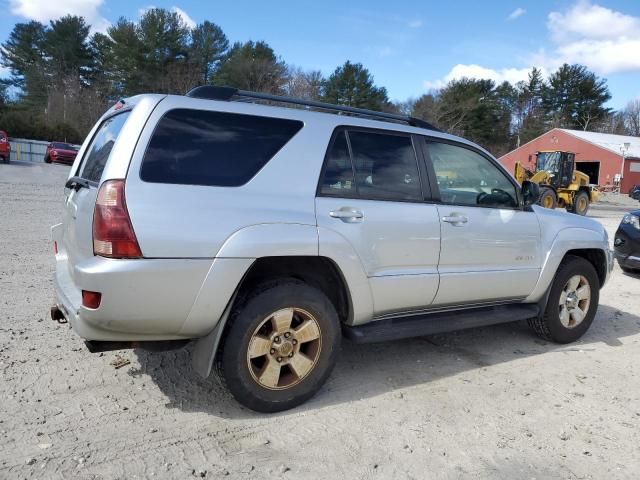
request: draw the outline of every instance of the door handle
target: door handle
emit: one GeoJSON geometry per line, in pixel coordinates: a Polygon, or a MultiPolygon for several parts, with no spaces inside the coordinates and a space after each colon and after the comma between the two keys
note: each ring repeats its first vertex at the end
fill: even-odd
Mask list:
{"type": "Polygon", "coordinates": [[[364,213],[358,210],[346,207],[329,212],[329,216],[333,218],[339,219],[345,222],[352,222],[362,220],[364,217],[364,213]]]}
{"type": "Polygon", "coordinates": [[[442,217],[442,221],[448,223],[449,223],[455,226],[462,226],[462,225],[467,223],[469,218],[463,215],[457,214],[454,213],[449,216],[446,216],[442,217]]]}

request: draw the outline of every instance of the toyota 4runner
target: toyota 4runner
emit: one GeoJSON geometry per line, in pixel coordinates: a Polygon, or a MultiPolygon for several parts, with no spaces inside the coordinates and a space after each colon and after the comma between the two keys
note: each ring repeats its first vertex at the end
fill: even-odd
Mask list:
{"type": "Polygon", "coordinates": [[[237,400],[253,410],[271,412],[291,408],[310,398],[330,375],[343,335],[354,342],[375,342],[526,319],[538,335],[561,344],[581,338],[594,319],[601,289],[613,265],[604,227],[590,219],[537,207],[538,186],[527,182],[522,186],[484,149],[410,117],[219,87],[198,87],[185,96],[142,95],[120,101],[99,120],[80,149],[66,184],[63,222],[52,227],[56,261],[54,319],[69,322],[93,352],[126,348],[171,349],[193,341],[192,358],[196,371],[206,377],[215,366],[237,400]]]}

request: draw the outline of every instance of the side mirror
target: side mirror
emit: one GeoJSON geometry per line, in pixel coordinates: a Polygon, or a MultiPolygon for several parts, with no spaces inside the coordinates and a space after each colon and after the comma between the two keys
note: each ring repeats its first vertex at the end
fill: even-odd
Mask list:
{"type": "Polygon", "coordinates": [[[522,185],[521,191],[524,202],[524,207],[529,206],[534,204],[538,201],[540,194],[540,188],[538,184],[530,181],[529,180],[525,180],[522,185]]]}

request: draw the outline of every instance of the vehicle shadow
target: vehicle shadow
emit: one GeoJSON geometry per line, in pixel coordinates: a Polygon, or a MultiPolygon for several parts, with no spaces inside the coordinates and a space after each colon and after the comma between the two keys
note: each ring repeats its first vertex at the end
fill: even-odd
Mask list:
{"type": "MultiPolygon", "coordinates": [[[[290,415],[331,405],[360,400],[481,368],[534,356],[575,350],[589,351],[592,345],[601,342],[613,347],[622,345],[620,339],[640,332],[640,316],[601,304],[593,324],[582,340],[572,344],[560,345],[540,340],[529,328],[525,321],[377,344],[356,345],[345,339],[335,368],[329,380],[314,398],[295,409],[272,415],[290,415]]],[[[168,398],[167,408],[176,408],[189,412],[203,412],[226,418],[244,418],[262,416],[239,405],[221,384],[213,373],[208,379],[201,379],[191,367],[190,347],[178,351],[158,353],[135,350],[141,366],[128,372],[133,376],[148,375],[168,398]]]]}

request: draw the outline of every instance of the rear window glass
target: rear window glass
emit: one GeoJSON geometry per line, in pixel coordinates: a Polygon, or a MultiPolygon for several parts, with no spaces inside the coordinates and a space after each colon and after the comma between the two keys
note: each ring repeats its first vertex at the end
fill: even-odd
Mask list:
{"type": "Polygon", "coordinates": [[[124,112],[113,116],[104,121],[95,134],[84,156],[80,170],[79,176],[88,180],[95,182],[99,182],[112,149],[130,112],[124,112]]]}
{"type": "Polygon", "coordinates": [[[142,180],[149,182],[214,186],[240,186],[249,181],[303,126],[302,122],[291,120],[211,111],[184,109],[174,109],[164,115],[157,125],[145,154],[140,173],[142,180]]]}

